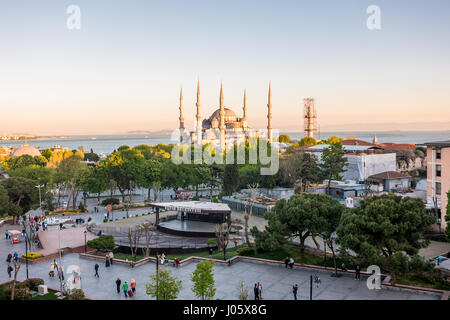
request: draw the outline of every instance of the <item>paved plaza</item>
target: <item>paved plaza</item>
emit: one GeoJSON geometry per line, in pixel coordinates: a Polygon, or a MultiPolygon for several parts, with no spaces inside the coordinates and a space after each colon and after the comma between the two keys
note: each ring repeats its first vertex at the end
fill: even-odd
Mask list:
{"type": "MultiPolygon", "coordinates": [[[[253,287],[256,282],[261,282],[263,289],[263,299],[270,300],[293,300],[291,289],[296,282],[299,286],[299,300],[309,300],[309,281],[312,270],[304,269],[285,269],[283,265],[274,265],[246,262],[237,262],[231,266],[217,264],[214,268],[214,275],[217,291],[215,299],[230,300],[236,300],[238,296],[238,281],[243,280],[249,291],[249,299],[253,299],[253,287]]],[[[155,272],[157,266],[152,262],[133,268],[117,263],[110,267],[106,268],[104,262],[97,260],[82,258],[77,254],[69,254],[62,257],[62,263],[66,270],[71,265],[77,265],[81,267],[82,288],[88,297],[105,300],[152,299],[145,294],[144,284],[149,280],[149,275],[155,272]],[[123,293],[118,294],[116,290],[115,281],[118,276],[123,281],[129,281],[133,278],[137,283],[137,294],[132,298],[125,298],[123,293]],[[96,262],[100,265],[99,278],[94,277],[94,266],[96,262]]],[[[424,294],[405,291],[397,291],[385,289],[377,290],[369,290],[366,286],[366,280],[357,281],[350,275],[344,275],[339,278],[330,277],[331,272],[317,272],[321,280],[320,288],[313,287],[313,300],[393,300],[409,300],[413,299],[426,300],[436,300],[441,298],[437,295],[424,294]]],[[[190,277],[195,268],[196,262],[192,262],[182,267],[163,266],[163,268],[170,268],[178,279],[182,280],[183,287],[178,299],[196,299],[191,290],[192,284],[190,277]]],[[[47,261],[29,266],[29,277],[38,278],[43,278],[49,287],[59,288],[59,279],[48,277],[51,261],[47,261]]],[[[3,257],[0,261],[1,268],[0,277],[1,282],[9,280],[6,270],[6,256],[9,251],[17,251],[20,255],[24,250],[24,242],[13,246],[8,240],[0,239],[0,253],[3,257]]],[[[26,277],[26,267],[23,263],[19,272],[18,279],[23,281],[26,277]]]]}

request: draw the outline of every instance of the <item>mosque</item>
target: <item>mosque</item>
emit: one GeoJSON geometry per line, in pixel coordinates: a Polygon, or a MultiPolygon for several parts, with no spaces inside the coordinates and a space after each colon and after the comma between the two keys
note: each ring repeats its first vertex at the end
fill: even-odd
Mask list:
{"type": "Polygon", "coordinates": [[[224,101],[223,86],[221,82],[220,92],[219,107],[209,118],[202,119],[201,113],[200,90],[200,84],[198,80],[197,87],[197,98],[196,107],[197,109],[195,127],[193,131],[189,132],[185,129],[184,120],[183,93],[181,88],[180,95],[180,102],[179,109],[180,115],[179,119],[180,125],[180,142],[186,142],[188,136],[191,142],[200,145],[211,143],[215,145],[220,145],[222,151],[226,147],[243,141],[247,138],[256,136],[266,138],[272,142],[272,115],[271,92],[271,86],[269,82],[267,125],[267,130],[259,131],[253,130],[248,127],[247,116],[247,99],[246,90],[244,90],[243,107],[243,113],[242,117],[238,117],[231,109],[225,107],[224,101]]]}

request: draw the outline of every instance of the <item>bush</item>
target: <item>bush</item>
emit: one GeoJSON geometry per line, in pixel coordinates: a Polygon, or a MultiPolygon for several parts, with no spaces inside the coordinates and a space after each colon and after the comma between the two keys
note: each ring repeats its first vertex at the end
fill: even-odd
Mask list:
{"type": "Polygon", "coordinates": [[[103,221],[105,223],[109,221],[108,218],[104,218],[103,221]]]}
{"type": "Polygon", "coordinates": [[[79,205],[78,210],[79,208],[80,212],[86,212],[86,208],[84,204],[84,203],[81,202],[79,205]]]}
{"type": "Polygon", "coordinates": [[[207,245],[216,245],[217,243],[216,238],[209,238],[207,241],[207,245]]]}
{"type": "Polygon", "coordinates": [[[33,252],[28,252],[27,256],[26,254],[23,254],[22,256],[23,258],[34,259],[36,259],[42,257],[42,254],[33,252]]]}
{"type": "Polygon", "coordinates": [[[432,271],[434,268],[434,264],[431,262],[427,261],[418,255],[414,255],[411,259],[409,263],[409,270],[415,272],[432,271]]]}
{"type": "MultiPolygon", "coordinates": [[[[30,298],[30,290],[25,284],[20,282],[16,282],[15,291],[15,295],[14,300],[25,300],[30,298]]],[[[11,283],[3,288],[3,294],[6,300],[11,300],[12,288],[13,284],[11,283]]]]}
{"type": "Polygon", "coordinates": [[[434,241],[443,242],[448,242],[447,238],[445,234],[425,234],[424,237],[425,239],[434,241]]]}
{"type": "Polygon", "coordinates": [[[255,252],[254,248],[246,247],[242,247],[237,250],[238,255],[243,256],[250,256],[254,254],[255,252]]]}
{"type": "Polygon", "coordinates": [[[104,200],[103,200],[101,204],[104,206],[106,206],[110,204],[113,205],[118,205],[120,202],[120,200],[116,198],[108,198],[104,200]]]}
{"type": "Polygon", "coordinates": [[[98,250],[106,249],[110,250],[114,249],[115,245],[115,241],[113,236],[111,235],[104,235],[92,240],[87,241],[87,246],[98,250]]]}
{"type": "Polygon", "coordinates": [[[22,283],[26,286],[31,290],[36,291],[39,289],[37,287],[44,284],[44,280],[39,278],[29,278],[22,283]]]}
{"type": "Polygon", "coordinates": [[[191,199],[193,201],[198,201],[201,199],[197,196],[192,196],[191,199]]]}
{"type": "Polygon", "coordinates": [[[68,296],[68,300],[85,300],[86,298],[84,293],[82,289],[73,289],[69,295],[68,296]]]}

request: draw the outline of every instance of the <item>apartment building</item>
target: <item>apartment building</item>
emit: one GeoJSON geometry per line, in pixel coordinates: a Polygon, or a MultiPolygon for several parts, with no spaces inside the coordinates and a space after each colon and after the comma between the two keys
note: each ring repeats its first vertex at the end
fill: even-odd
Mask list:
{"type": "Polygon", "coordinates": [[[450,139],[447,141],[442,141],[425,143],[427,150],[427,208],[436,208],[440,209],[441,229],[444,230],[446,226],[445,216],[446,214],[446,209],[448,201],[447,194],[450,189],[450,139]]]}

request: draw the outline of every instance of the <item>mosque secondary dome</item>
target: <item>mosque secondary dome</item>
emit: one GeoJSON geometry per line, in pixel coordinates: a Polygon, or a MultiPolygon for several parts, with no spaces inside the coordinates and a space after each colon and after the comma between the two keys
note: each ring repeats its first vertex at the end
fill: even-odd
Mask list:
{"type": "Polygon", "coordinates": [[[36,148],[29,145],[27,144],[29,143],[25,143],[24,145],[15,149],[11,154],[11,158],[15,157],[19,157],[23,155],[29,155],[33,157],[42,155],[41,154],[40,151],[36,148]]]}

